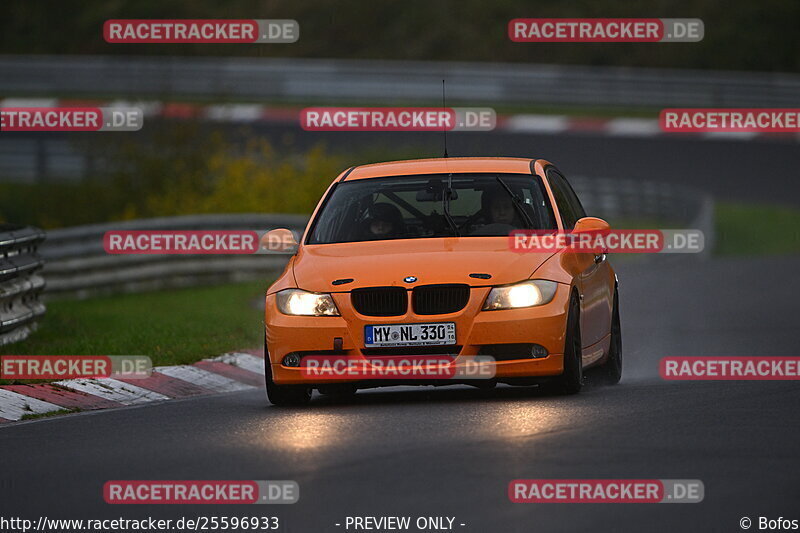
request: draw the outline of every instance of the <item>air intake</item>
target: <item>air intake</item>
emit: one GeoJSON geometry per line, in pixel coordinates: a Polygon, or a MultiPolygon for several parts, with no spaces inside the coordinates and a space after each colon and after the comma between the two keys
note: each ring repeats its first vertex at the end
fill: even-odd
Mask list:
{"type": "Polygon", "coordinates": [[[362,315],[383,317],[392,316],[399,316],[405,314],[408,306],[407,290],[401,287],[373,287],[355,289],[351,291],[351,301],[356,311],[362,315]]]}
{"type": "Polygon", "coordinates": [[[413,289],[413,294],[412,298],[414,313],[420,315],[433,315],[453,313],[459,311],[465,307],[469,301],[470,291],[470,287],[465,284],[443,284],[439,285],[429,285],[419,286],[413,289]]]}

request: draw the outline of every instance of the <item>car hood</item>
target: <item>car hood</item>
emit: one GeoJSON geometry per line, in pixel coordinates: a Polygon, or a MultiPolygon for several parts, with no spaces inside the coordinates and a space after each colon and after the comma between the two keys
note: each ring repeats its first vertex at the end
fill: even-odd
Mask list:
{"type": "Polygon", "coordinates": [[[298,288],[318,292],[340,292],[368,286],[400,286],[409,287],[422,284],[461,283],[478,286],[507,284],[526,279],[553,254],[549,253],[519,253],[510,251],[507,237],[463,237],[381,241],[301,246],[293,263],[293,271],[298,288]],[[332,285],[333,280],[354,279],[350,284],[332,285]],[[491,275],[490,280],[470,277],[473,273],[491,275]],[[417,277],[417,282],[405,283],[403,279],[409,276],[417,277]]]}

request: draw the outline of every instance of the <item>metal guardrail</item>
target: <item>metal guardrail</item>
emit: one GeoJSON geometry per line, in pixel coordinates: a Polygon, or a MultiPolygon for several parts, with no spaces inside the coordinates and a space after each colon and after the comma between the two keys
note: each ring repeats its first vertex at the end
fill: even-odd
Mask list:
{"type": "Polygon", "coordinates": [[[611,178],[594,178],[582,176],[571,176],[569,180],[587,211],[612,220],[627,220],[656,221],[689,227],[703,226],[700,218],[705,218],[710,199],[708,195],[693,188],[661,182],[611,178]]]}
{"type": "Polygon", "coordinates": [[[45,306],[38,298],[45,286],[44,278],[38,274],[43,265],[42,259],[37,252],[37,248],[45,237],[45,233],[37,228],[0,224],[0,345],[12,343],[26,338],[37,327],[37,321],[45,312],[45,306]]]}
{"type": "Polygon", "coordinates": [[[103,56],[70,56],[22,55],[0,57],[0,94],[22,96],[92,95],[106,94],[122,98],[187,97],[218,100],[329,101],[363,103],[438,102],[442,78],[448,79],[448,98],[451,103],[489,104],[524,104],[647,107],[800,107],[800,74],[554,65],[516,63],[486,63],[309,59],[103,56]]]}
{"type": "MultiPolygon", "coordinates": [[[[0,55],[0,96],[50,99],[61,96],[96,98],[102,96],[130,101],[184,99],[213,101],[288,102],[392,105],[405,104],[438,104],[442,78],[448,79],[448,101],[453,105],[542,105],[606,107],[800,107],[800,74],[577,66],[507,63],[424,62],[311,59],[94,56],[0,55]]],[[[81,179],[102,170],[103,157],[88,152],[62,136],[20,133],[0,137],[0,179],[30,182],[57,179],[81,179]]]]}
{"type": "MultiPolygon", "coordinates": [[[[231,229],[264,231],[281,226],[302,233],[308,218],[300,215],[262,214],[229,214],[225,215],[197,215],[139,220],[68,228],[48,232],[48,239],[41,252],[46,261],[45,274],[48,279],[48,294],[68,294],[84,297],[101,293],[129,292],[221,282],[260,279],[267,280],[284,268],[288,256],[279,254],[233,255],[111,255],[104,253],[103,236],[108,230],[218,230],[231,229]]],[[[706,236],[706,251],[710,250],[713,239],[713,203],[710,198],[694,190],[657,183],[626,180],[579,178],[570,179],[589,213],[612,221],[626,219],[651,220],[703,230],[706,236]]]]}
{"type": "Polygon", "coordinates": [[[12,181],[32,183],[49,181],[50,179],[79,181],[91,173],[91,156],[69,139],[61,138],[53,138],[51,134],[26,134],[25,138],[18,135],[4,137],[0,133],[0,181],[12,181]]]}
{"type": "Polygon", "coordinates": [[[219,215],[194,215],[136,220],[113,223],[81,226],[49,231],[46,245],[40,250],[46,261],[45,275],[48,281],[47,294],[67,293],[80,298],[99,294],[130,292],[259,279],[268,279],[284,268],[288,256],[275,254],[238,255],[109,255],[103,249],[103,236],[107,230],[246,230],[263,231],[280,227],[303,231],[308,218],[300,215],[260,214],[223,214],[219,215]]]}
{"type": "Polygon", "coordinates": [[[675,227],[701,230],[704,235],[704,249],[699,255],[704,258],[709,256],[713,250],[715,239],[714,212],[715,202],[711,196],[694,188],[661,182],[606,178],[593,178],[581,176],[572,176],[569,180],[589,214],[610,220],[612,224],[615,220],[646,223],[655,222],[675,227]]]}

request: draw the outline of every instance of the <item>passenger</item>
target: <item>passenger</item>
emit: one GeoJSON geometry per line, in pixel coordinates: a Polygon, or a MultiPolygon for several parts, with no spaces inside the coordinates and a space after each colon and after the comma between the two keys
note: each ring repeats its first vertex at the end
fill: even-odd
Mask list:
{"type": "Polygon", "coordinates": [[[366,232],[366,239],[388,239],[401,237],[405,235],[405,225],[400,209],[390,203],[376,203],[368,208],[368,217],[365,222],[366,232]]]}

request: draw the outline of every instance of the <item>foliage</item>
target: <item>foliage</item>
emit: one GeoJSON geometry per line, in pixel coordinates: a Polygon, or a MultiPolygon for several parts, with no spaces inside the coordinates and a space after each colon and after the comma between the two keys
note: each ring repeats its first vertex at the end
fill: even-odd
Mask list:
{"type": "Polygon", "coordinates": [[[253,135],[241,135],[241,141],[224,137],[220,132],[187,122],[162,124],[154,129],[155,133],[120,142],[116,136],[102,136],[92,147],[103,154],[104,170],[80,182],[29,184],[0,183],[0,221],[4,220],[50,228],[127,219],[207,213],[310,213],[328,185],[348,163],[342,156],[329,155],[322,144],[301,152],[280,152],[265,140],[253,135]]]}

